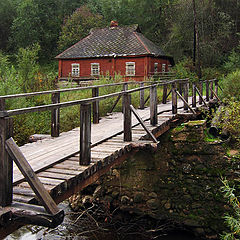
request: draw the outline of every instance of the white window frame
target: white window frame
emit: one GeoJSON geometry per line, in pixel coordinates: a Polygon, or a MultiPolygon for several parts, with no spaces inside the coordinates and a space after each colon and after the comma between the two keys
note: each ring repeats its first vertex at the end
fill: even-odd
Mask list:
{"type": "Polygon", "coordinates": [[[156,61],[154,64],[154,73],[158,73],[158,63],[156,61]]]}
{"type": "Polygon", "coordinates": [[[162,72],[166,72],[166,64],[164,62],[162,65],[162,72]]]}
{"type": "Polygon", "coordinates": [[[135,76],[135,62],[126,62],[126,76],[135,76]]]}
{"type": "Polygon", "coordinates": [[[71,66],[71,76],[74,77],[79,77],[80,75],[80,64],[78,63],[72,63],[71,66]]]}
{"type": "Polygon", "coordinates": [[[99,76],[100,74],[100,64],[98,63],[91,63],[91,75],[94,76],[99,76]]]}

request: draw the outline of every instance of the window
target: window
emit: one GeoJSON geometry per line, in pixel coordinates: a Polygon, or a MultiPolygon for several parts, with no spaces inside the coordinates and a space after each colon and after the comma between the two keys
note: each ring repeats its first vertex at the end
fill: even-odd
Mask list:
{"type": "Polygon", "coordinates": [[[72,66],[72,74],[71,72],[72,77],[79,77],[80,73],[80,68],[79,64],[73,63],[72,66]]]}
{"type": "Polygon", "coordinates": [[[158,63],[154,63],[154,73],[157,73],[158,71],[158,63]]]}
{"type": "Polygon", "coordinates": [[[126,62],[126,76],[135,76],[135,62],[126,62]]]}
{"type": "Polygon", "coordinates": [[[162,72],[165,72],[166,70],[166,64],[162,64],[162,72]]]}
{"type": "Polygon", "coordinates": [[[99,63],[91,63],[91,75],[100,75],[100,67],[99,63]]]}

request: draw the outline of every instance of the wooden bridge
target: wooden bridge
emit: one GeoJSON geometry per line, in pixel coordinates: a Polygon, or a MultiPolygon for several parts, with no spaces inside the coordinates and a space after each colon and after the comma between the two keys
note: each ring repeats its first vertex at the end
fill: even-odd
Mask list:
{"type": "Polygon", "coordinates": [[[219,100],[218,95],[218,83],[216,79],[192,83],[187,79],[159,82],[129,82],[56,90],[21,94],[4,96],[0,96],[0,234],[0,239],[24,224],[32,224],[50,227],[55,227],[63,222],[64,212],[58,208],[57,204],[94,182],[112,167],[124,161],[132,152],[142,148],[156,148],[159,143],[156,138],[168,130],[172,124],[194,117],[199,113],[198,107],[203,105],[207,107],[210,100],[215,99],[219,100]],[[51,138],[28,144],[18,147],[13,138],[13,125],[12,116],[40,111],[51,111],[51,138]],[[76,105],[80,105],[80,127],[65,133],[60,134],[60,108],[70,107],[76,105]],[[12,110],[6,110],[5,103],[7,99],[31,97],[50,94],[52,99],[51,104],[12,110]],[[92,94],[90,98],[64,102],[60,102],[60,94],[66,92],[81,91],[92,88],[92,94]],[[109,98],[117,98],[108,115],[100,120],[99,107],[99,102],[109,98]],[[105,95],[99,95],[99,89],[112,87],[120,86],[123,90],[105,95]],[[131,103],[131,95],[139,91],[139,106],[136,110],[131,103]],[[122,112],[113,112],[114,108],[122,97],[122,112]],[[149,107],[144,106],[149,100],[149,107]],[[149,97],[145,96],[149,91],[149,97]],[[161,99],[157,94],[161,93],[161,99]]]}

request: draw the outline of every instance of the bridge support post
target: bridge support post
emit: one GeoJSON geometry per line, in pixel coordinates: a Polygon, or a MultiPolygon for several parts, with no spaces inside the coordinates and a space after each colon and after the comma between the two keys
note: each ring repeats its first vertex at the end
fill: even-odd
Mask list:
{"type": "Polygon", "coordinates": [[[131,105],[131,95],[127,93],[124,93],[123,96],[123,105],[124,129],[124,141],[132,141],[132,117],[130,105],[131,105]]]}
{"type": "Polygon", "coordinates": [[[192,107],[196,107],[196,84],[194,83],[192,83],[192,107]]]}
{"type": "Polygon", "coordinates": [[[217,79],[213,82],[215,82],[215,91],[213,91],[217,94],[215,95],[218,95],[218,80],[217,79]]]}
{"type": "Polygon", "coordinates": [[[150,124],[154,126],[155,125],[158,123],[157,114],[157,87],[154,85],[150,87],[150,124]]]}
{"type": "MultiPolygon", "coordinates": [[[[140,96],[140,109],[144,109],[144,104],[145,106],[144,99],[144,89],[140,90],[140,91],[139,95],[140,94],[139,98],[140,96]]],[[[140,82],[140,87],[144,87],[144,83],[142,82],[140,82]]]]}
{"type": "MultiPolygon", "coordinates": [[[[54,137],[59,137],[60,131],[60,109],[58,108],[51,110],[51,136],[54,137]]],[[[55,104],[60,103],[60,93],[58,92],[54,93],[52,93],[52,103],[55,104]]]]}
{"type": "MultiPolygon", "coordinates": [[[[98,124],[99,122],[99,101],[96,101],[92,103],[93,113],[93,122],[94,124],[98,124]]],[[[99,87],[96,87],[92,89],[92,97],[98,97],[99,95],[99,87]]]]}
{"type": "MultiPolygon", "coordinates": [[[[183,87],[183,96],[186,102],[188,103],[188,82],[184,82],[183,87]]],[[[184,110],[188,110],[188,106],[184,101],[184,110]]]]}
{"type": "Polygon", "coordinates": [[[91,161],[91,105],[90,103],[88,104],[81,104],[80,109],[80,165],[89,165],[91,161]]]}
{"type": "MultiPolygon", "coordinates": [[[[203,83],[200,79],[199,84],[199,91],[202,97],[203,95],[203,83]]],[[[199,97],[199,104],[201,105],[203,102],[201,97],[199,97]]]]}
{"type": "Polygon", "coordinates": [[[176,82],[172,83],[172,112],[173,114],[177,114],[177,98],[176,87],[176,83],[174,83],[176,82]]]}
{"type": "Polygon", "coordinates": [[[208,103],[209,99],[209,82],[210,81],[206,80],[206,100],[208,103]]]}
{"type": "MultiPolygon", "coordinates": [[[[213,91],[213,79],[210,83],[210,87],[213,91]]],[[[210,95],[210,99],[213,99],[213,92],[211,91],[210,95]]]]}
{"type": "MultiPolygon", "coordinates": [[[[13,175],[13,162],[6,150],[6,140],[11,137],[13,136],[13,123],[12,118],[7,117],[0,118],[0,205],[1,207],[5,207],[11,205],[12,201],[13,175]]],[[[5,109],[5,103],[4,99],[0,99],[0,111],[4,111],[5,109]]]]}
{"type": "Polygon", "coordinates": [[[163,92],[162,103],[165,104],[166,104],[167,100],[167,84],[164,84],[163,87],[163,92]]]}

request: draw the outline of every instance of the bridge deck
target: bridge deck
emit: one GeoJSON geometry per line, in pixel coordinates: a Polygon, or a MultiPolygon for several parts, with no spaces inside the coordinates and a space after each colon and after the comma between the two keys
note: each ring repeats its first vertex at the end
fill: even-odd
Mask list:
{"type": "MultiPolygon", "coordinates": [[[[75,192],[83,188],[93,182],[112,167],[122,161],[128,156],[129,152],[140,147],[152,147],[152,141],[143,139],[147,134],[143,128],[136,119],[132,116],[133,127],[132,132],[132,142],[123,142],[123,120],[122,113],[114,113],[109,116],[102,118],[99,124],[92,124],[92,137],[91,164],[88,166],[79,166],[79,128],[74,129],[66,133],[62,133],[60,137],[56,138],[46,139],[33,143],[27,144],[21,147],[21,150],[45,187],[50,193],[56,202],[60,202],[70,196],[75,192]]],[[[149,107],[142,110],[138,109],[138,113],[145,122],[146,126],[157,136],[168,130],[171,122],[176,115],[171,113],[171,101],[166,104],[158,104],[158,124],[152,127],[149,121],[149,107]]],[[[37,203],[36,197],[33,191],[27,182],[26,182],[16,166],[14,166],[14,177],[13,202],[30,203],[37,203]]],[[[179,103],[179,108],[183,108],[183,104],[179,103]]],[[[183,114],[183,109],[177,112],[183,114]]],[[[192,114],[184,112],[187,116],[192,114]]]]}

